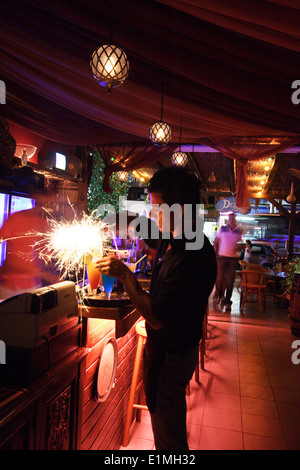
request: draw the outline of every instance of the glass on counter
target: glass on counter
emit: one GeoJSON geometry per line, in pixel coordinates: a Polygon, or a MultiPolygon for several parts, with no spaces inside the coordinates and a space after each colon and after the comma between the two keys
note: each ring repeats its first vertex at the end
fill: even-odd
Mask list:
{"type": "Polygon", "coordinates": [[[98,258],[93,258],[92,261],[88,262],[87,267],[87,271],[89,283],[92,291],[93,295],[97,293],[98,286],[102,284],[101,274],[99,270],[99,269],[96,268],[96,259],[98,258]]]}
{"type": "Polygon", "coordinates": [[[103,289],[107,296],[107,299],[110,300],[111,294],[113,290],[115,280],[116,279],[109,276],[102,273],[102,279],[103,289]]]}

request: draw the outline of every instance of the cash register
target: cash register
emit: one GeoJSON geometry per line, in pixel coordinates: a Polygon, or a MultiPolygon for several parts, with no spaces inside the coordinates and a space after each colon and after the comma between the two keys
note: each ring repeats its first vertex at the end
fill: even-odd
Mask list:
{"type": "Polygon", "coordinates": [[[75,288],[75,284],[70,281],[63,281],[49,286],[19,294],[0,302],[0,340],[6,345],[6,363],[0,365],[0,383],[2,384],[26,386],[46,371],[53,365],[80,345],[80,336],[81,326],[78,320],[78,308],[75,288]]]}

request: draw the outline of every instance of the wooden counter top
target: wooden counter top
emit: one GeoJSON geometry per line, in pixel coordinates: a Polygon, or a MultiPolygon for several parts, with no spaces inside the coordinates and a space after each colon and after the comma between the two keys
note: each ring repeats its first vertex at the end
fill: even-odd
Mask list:
{"type": "Polygon", "coordinates": [[[116,338],[123,331],[128,331],[127,327],[129,328],[133,325],[137,318],[137,313],[128,296],[123,293],[113,292],[109,301],[104,293],[102,293],[85,297],[82,302],[78,307],[78,313],[81,318],[94,318],[112,320],[116,320],[116,338]]]}
{"type": "Polygon", "coordinates": [[[82,317],[86,317],[106,319],[121,320],[129,314],[134,308],[131,301],[127,295],[123,293],[113,292],[111,296],[110,300],[108,300],[105,293],[101,292],[101,293],[94,295],[84,297],[78,306],[79,310],[79,315],[82,317]]]}
{"type": "MultiPolygon", "coordinates": [[[[110,301],[108,300],[105,293],[101,293],[94,295],[84,297],[78,308],[78,315],[82,318],[87,318],[115,320],[116,332],[116,338],[123,337],[139,318],[141,316],[134,307],[126,293],[112,292],[110,301]]],[[[138,275],[137,278],[143,290],[148,290],[150,286],[151,278],[148,276],[138,275]]]]}

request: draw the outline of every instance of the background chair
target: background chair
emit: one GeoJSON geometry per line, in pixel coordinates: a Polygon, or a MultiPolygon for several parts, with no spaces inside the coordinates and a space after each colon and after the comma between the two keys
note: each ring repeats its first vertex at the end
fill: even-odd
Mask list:
{"type": "Polygon", "coordinates": [[[267,284],[264,273],[260,270],[256,270],[248,269],[240,272],[241,278],[241,283],[240,306],[240,311],[242,311],[246,302],[249,301],[248,298],[251,294],[253,300],[253,294],[257,300],[254,301],[258,302],[260,312],[264,311],[264,306],[266,299],[266,294],[267,284]]]}
{"type": "MultiPolygon", "coordinates": [[[[237,279],[238,279],[236,288],[239,293],[241,293],[241,282],[240,271],[239,271],[235,274],[237,274],[237,279]]],[[[240,270],[244,270],[249,263],[246,261],[242,260],[238,260],[239,266],[240,266],[240,270]]]]}
{"type": "MultiPolygon", "coordinates": [[[[274,304],[276,301],[276,284],[275,280],[269,277],[266,277],[267,291],[268,294],[269,292],[272,296],[273,294],[274,304]]],[[[247,270],[251,270],[260,271],[264,273],[272,272],[271,271],[271,269],[267,267],[260,265],[255,264],[251,263],[253,264],[249,264],[244,268],[247,270]]]]}
{"type": "Polygon", "coordinates": [[[242,260],[238,260],[239,266],[240,264],[241,269],[245,269],[245,268],[249,263],[246,261],[242,260]]]}
{"type": "Polygon", "coordinates": [[[265,267],[261,265],[255,264],[250,264],[252,263],[248,264],[247,264],[244,269],[247,270],[252,270],[259,271],[264,273],[269,271],[269,268],[265,267]]]}

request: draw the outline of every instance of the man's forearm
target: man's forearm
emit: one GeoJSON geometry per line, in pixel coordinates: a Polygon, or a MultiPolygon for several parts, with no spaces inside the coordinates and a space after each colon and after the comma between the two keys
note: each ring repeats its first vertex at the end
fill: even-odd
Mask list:
{"type": "Polygon", "coordinates": [[[102,273],[114,278],[118,278],[123,284],[134,306],[150,325],[153,329],[158,329],[163,326],[158,320],[154,314],[152,308],[151,295],[142,290],[135,276],[124,263],[115,256],[105,256],[96,260],[96,268],[100,270],[102,273]]]}

